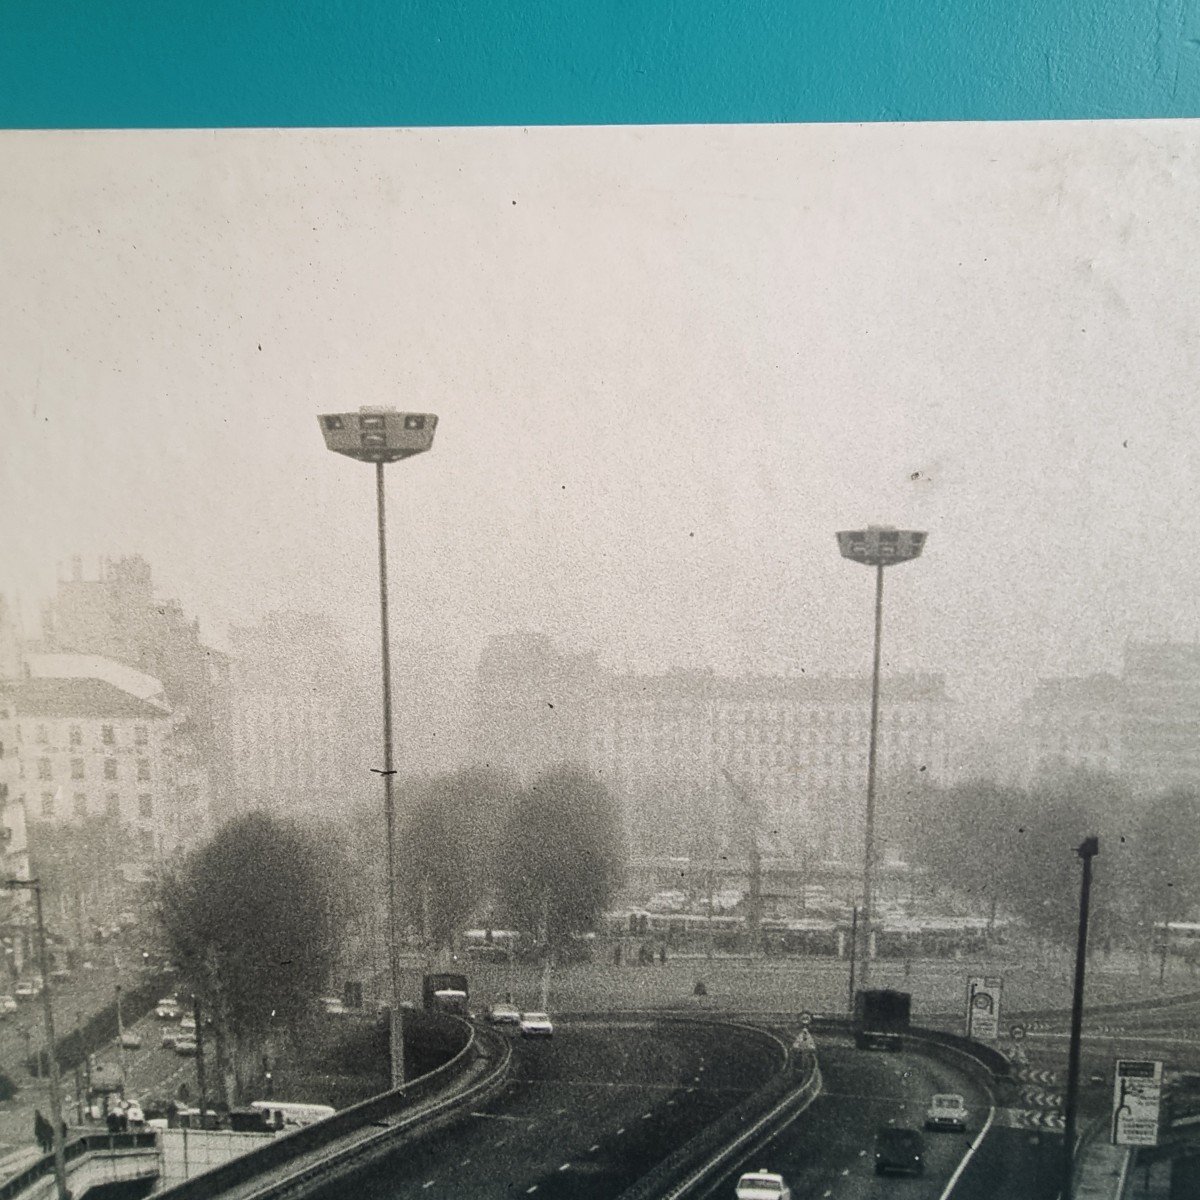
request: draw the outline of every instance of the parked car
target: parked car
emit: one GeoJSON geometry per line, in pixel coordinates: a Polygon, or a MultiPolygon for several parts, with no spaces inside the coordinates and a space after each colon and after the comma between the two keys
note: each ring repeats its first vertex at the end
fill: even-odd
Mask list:
{"type": "Polygon", "coordinates": [[[345,1015],[348,1011],[344,1003],[340,997],[329,996],[322,997],[320,1002],[326,1015],[345,1015]]]}
{"type": "Polygon", "coordinates": [[[521,1014],[519,1024],[520,1032],[523,1037],[551,1037],[553,1033],[553,1025],[547,1014],[539,1012],[528,1012],[521,1014]]]}
{"type": "Polygon", "coordinates": [[[121,1048],[134,1050],[142,1048],[142,1037],[132,1030],[127,1030],[120,1035],[119,1040],[121,1048]]]}
{"type": "Polygon", "coordinates": [[[877,1131],[875,1146],[875,1173],[879,1175],[894,1173],[920,1175],[924,1174],[924,1146],[922,1138],[916,1130],[899,1127],[885,1127],[877,1131]]]}
{"type": "Polygon", "coordinates": [[[70,969],[66,967],[58,967],[50,972],[50,979],[61,982],[68,980],[72,977],[72,973],[70,969]]]}
{"type": "Polygon", "coordinates": [[[168,1028],[163,1031],[161,1038],[161,1048],[174,1049],[178,1040],[182,1036],[175,1028],[168,1028]]]}
{"type": "Polygon", "coordinates": [[[194,1035],[196,1028],[196,1024],[194,1016],[185,1014],[180,1020],[179,1025],[180,1030],[186,1034],[194,1035]]]}
{"type": "Polygon", "coordinates": [[[505,1002],[500,1002],[492,1005],[489,1011],[489,1019],[493,1024],[502,1025],[521,1025],[521,1014],[515,1005],[505,1002]]]}
{"type": "Polygon", "coordinates": [[[174,1050],[177,1055],[184,1056],[196,1056],[198,1052],[198,1044],[194,1036],[180,1036],[175,1039],[174,1046],[174,1050]]]}
{"type": "Polygon", "coordinates": [[[968,1113],[962,1096],[957,1094],[935,1094],[931,1099],[926,1115],[925,1128],[932,1131],[947,1130],[966,1132],[968,1113]]]}
{"type": "Polygon", "coordinates": [[[180,1018],[181,1012],[179,1005],[173,998],[164,998],[159,1000],[155,1010],[155,1017],[161,1020],[175,1020],[180,1018]]]}
{"type": "Polygon", "coordinates": [[[19,1006],[15,998],[11,995],[0,995],[0,1017],[4,1017],[9,1015],[18,1011],[19,1006]]]}
{"type": "Polygon", "coordinates": [[[41,980],[19,980],[14,987],[14,995],[18,1000],[35,998],[40,995],[42,989],[41,980]]]}
{"type": "Polygon", "coordinates": [[[735,1191],[737,1200],[791,1200],[791,1191],[781,1175],[763,1170],[743,1174],[738,1180],[735,1191]]]}

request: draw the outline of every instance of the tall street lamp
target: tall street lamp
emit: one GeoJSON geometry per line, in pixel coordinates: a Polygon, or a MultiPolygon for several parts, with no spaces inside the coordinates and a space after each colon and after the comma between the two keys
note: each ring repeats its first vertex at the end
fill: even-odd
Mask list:
{"type": "Polygon", "coordinates": [[[427,413],[403,413],[387,408],[362,407],[357,413],[322,414],[318,419],[328,450],[375,465],[381,624],[382,693],[384,757],[383,775],[387,874],[387,932],[389,967],[391,1076],[393,1088],[403,1087],[405,1080],[403,1017],[400,999],[399,927],[397,899],[393,746],[385,517],[384,465],[430,450],[438,417],[427,413]]]}
{"type": "Polygon", "coordinates": [[[51,1120],[53,1127],[54,1172],[59,1200],[69,1200],[70,1194],[67,1188],[63,1128],[60,1075],[56,1049],[48,956],[46,942],[41,890],[38,880],[7,879],[4,886],[10,890],[28,890],[34,893],[41,992],[49,1072],[51,1120]]]}
{"type": "Polygon", "coordinates": [[[863,895],[860,926],[864,949],[860,965],[860,985],[865,988],[868,982],[873,915],[873,888],[875,865],[874,830],[883,592],[884,567],[916,559],[920,555],[927,537],[926,533],[881,526],[868,526],[865,530],[843,531],[836,534],[840,552],[844,558],[876,568],[874,641],[866,807],[864,837],[863,895]]]}

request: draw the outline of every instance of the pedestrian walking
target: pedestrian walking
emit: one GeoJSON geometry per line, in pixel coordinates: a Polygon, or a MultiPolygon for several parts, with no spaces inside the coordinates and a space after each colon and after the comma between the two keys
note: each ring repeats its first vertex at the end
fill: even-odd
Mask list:
{"type": "Polygon", "coordinates": [[[50,1123],[39,1110],[35,1110],[34,1123],[35,1138],[43,1154],[49,1153],[53,1145],[53,1128],[50,1123]]]}

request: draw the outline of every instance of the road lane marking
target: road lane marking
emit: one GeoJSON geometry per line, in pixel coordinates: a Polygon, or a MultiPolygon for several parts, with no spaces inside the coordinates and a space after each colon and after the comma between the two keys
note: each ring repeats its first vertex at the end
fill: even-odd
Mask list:
{"type": "Polygon", "coordinates": [[[996,1116],[997,1110],[992,1096],[993,1102],[989,1109],[988,1117],[980,1131],[979,1135],[972,1141],[967,1151],[949,1180],[945,1188],[937,1200],[949,1200],[957,1183],[976,1151],[982,1144],[996,1116]]]}
{"type": "Polygon", "coordinates": [[[622,1127],[617,1130],[617,1136],[622,1135],[625,1131],[625,1127],[622,1127]]]}
{"type": "Polygon", "coordinates": [[[651,1118],[652,1114],[651,1112],[647,1112],[642,1115],[642,1120],[646,1120],[651,1118]]]}
{"type": "Polygon", "coordinates": [[[571,1165],[569,1161],[563,1163],[558,1169],[560,1172],[569,1169],[570,1165],[571,1165]]]}
{"type": "Polygon", "coordinates": [[[599,1144],[594,1144],[589,1148],[589,1152],[594,1152],[599,1149],[599,1144]]]}
{"type": "Polygon", "coordinates": [[[534,1192],[538,1189],[538,1185],[534,1184],[526,1190],[526,1194],[530,1194],[534,1192]]]}
{"type": "Polygon", "coordinates": [[[435,1180],[429,1180],[422,1185],[424,1190],[430,1187],[437,1181],[435,1180]]]}
{"type": "Polygon", "coordinates": [[[849,1175],[849,1168],[843,1168],[840,1174],[844,1177],[849,1175]]]}

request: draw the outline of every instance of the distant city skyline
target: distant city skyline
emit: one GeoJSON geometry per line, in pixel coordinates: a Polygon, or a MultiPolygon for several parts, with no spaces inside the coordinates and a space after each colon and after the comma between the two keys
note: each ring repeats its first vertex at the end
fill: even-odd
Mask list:
{"type": "Polygon", "coordinates": [[[330,614],[365,667],[378,651],[370,474],[324,451],[316,413],[381,403],[440,415],[434,451],[387,473],[396,638],[476,658],[491,635],[535,628],[620,670],[804,671],[855,676],[870,668],[871,579],[838,557],[834,531],[879,522],[929,531],[923,558],[889,573],[883,669],[941,673],[983,734],[1043,677],[1117,670],[1126,640],[1200,636],[1200,563],[1179,551],[1179,518],[1200,500],[1200,443],[1193,398],[1200,301],[1200,150],[1190,122],[392,131],[251,131],[0,134],[10,170],[0,197],[0,241],[9,285],[0,300],[7,426],[0,483],[1,591],[20,600],[27,619],[70,555],[137,551],[153,562],[163,597],[176,597],[221,649],[228,629],[285,608],[330,614]]]}

